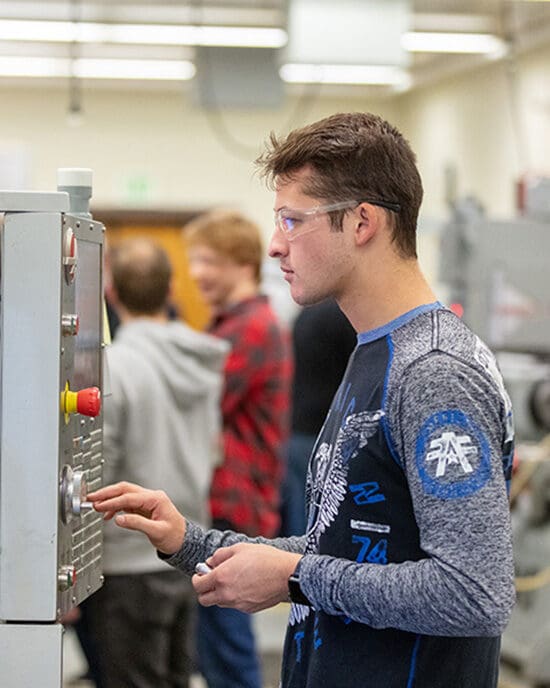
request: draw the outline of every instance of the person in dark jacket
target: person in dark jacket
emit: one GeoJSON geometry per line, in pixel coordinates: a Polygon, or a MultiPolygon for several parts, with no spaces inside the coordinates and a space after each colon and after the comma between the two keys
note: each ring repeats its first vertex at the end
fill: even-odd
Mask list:
{"type": "Polygon", "coordinates": [[[304,535],[306,526],[305,489],[308,462],[317,438],[333,399],[347,367],[348,361],[357,341],[355,331],[334,300],[329,299],[301,309],[293,323],[292,336],[295,370],[292,387],[292,405],[291,428],[287,460],[287,469],[281,495],[281,536],[304,535]]]}

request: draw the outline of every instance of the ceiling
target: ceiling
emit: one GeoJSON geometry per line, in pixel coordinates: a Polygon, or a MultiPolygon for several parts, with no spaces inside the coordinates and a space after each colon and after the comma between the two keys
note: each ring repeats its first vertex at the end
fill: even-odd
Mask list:
{"type": "MultiPolygon", "coordinates": [[[[1,66],[17,59],[37,62],[46,58],[72,60],[85,58],[89,60],[108,59],[144,60],[185,61],[193,68],[196,49],[192,39],[184,46],[176,40],[163,41],[160,37],[163,27],[191,26],[244,27],[258,27],[287,30],[289,4],[297,0],[146,0],[3,0],[0,4],[0,82],[4,82],[8,77],[2,77],[1,66]],[[29,40],[29,28],[18,28],[23,32],[19,40],[15,39],[17,24],[10,23],[18,20],[35,21],[40,20],[115,25],[122,24],[134,26],[135,40],[125,38],[122,42],[97,40],[81,42],[66,40],[29,40]],[[159,39],[141,42],[135,31],[135,26],[156,25],[159,39]]],[[[461,32],[490,34],[503,40],[511,53],[519,54],[550,42],[550,0],[410,0],[409,32],[461,32]]],[[[415,52],[410,55],[407,70],[412,88],[464,70],[474,69],[487,59],[485,55],[430,52],[415,52]]],[[[355,0],[358,7],[367,0],[355,0]]],[[[339,0],[331,0],[334,6],[339,0]]],[[[345,0],[349,5],[354,0],[345,0]]]]}
{"type": "MultiPolygon", "coordinates": [[[[413,29],[420,31],[456,31],[487,32],[502,38],[511,48],[511,53],[520,54],[543,45],[550,45],[550,2],[517,0],[413,0],[413,29]]],[[[483,59],[478,55],[446,55],[444,61],[439,53],[417,53],[414,57],[412,68],[416,83],[431,81],[448,72],[459,71],[477,67],[483,59]]]]}

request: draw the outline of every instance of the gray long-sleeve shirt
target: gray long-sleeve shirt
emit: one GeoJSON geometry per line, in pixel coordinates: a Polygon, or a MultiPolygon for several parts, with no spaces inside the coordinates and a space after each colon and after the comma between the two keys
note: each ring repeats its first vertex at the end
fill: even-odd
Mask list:
{"type": "MultiPolygon", "coordinates": [[[[309,523],[306,537],[264,541],[279,548],[304,553],[299,570],[301,586],[314,607],[292,605],[285,649],[282,686],[356,686],[358,679],[368,686],[447,686],[484,688],[497,685],[499,636],[506,623],[514,601],[512,554],[507,489],[513,450],[512,410],[492,353],[454,315],[435,303],[416,309],[378,330],[360,334],[356,349],[315,448],[308,478],[309,523]]],[[[219,547],[246,540],[235,534],[203,531],[191,525],[182,550],[169,561],[188,570],[219,547]]]]}

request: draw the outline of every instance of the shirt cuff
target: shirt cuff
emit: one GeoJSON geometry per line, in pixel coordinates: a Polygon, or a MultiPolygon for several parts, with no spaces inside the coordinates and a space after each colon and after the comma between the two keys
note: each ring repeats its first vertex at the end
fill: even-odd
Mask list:
{"type": "Polygon", "coordinates": [[[158,557],[170,565],[190,575],[195,574],[195,564],[202,560],[202,555],[204,536],[204,531],[201,526],[191,521],[186,521],[186,533],[182,547],[175,553],[168,555],[157,551],[158,557]]]}

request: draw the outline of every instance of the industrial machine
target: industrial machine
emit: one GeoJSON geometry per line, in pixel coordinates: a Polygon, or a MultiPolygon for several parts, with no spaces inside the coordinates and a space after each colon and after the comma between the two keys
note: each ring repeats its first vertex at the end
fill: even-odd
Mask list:
{"type": "MultiPolygon", "coordinates": [[[[550,431],[550,292],[548,277],[548,257],[550,253],[550,202],[545,206],[537,194],[520,218],[509,221],[489,220],[475,200],[468,198],[454,205],[452,220],[444,226],[441,238],[440,278],[448,290],[448,302],[460,311],[465,321],[495,352],[514,407],[516,435],[519,440],[537,441],[550,431]]],[[[550,198],[550,185],[543,188],[550,198]]]]}
{"type": "Polygon", "coordinates": [[[104,226],[92,219],[88,207],[91,194],[91,169],[64,169],[58,171],[58,192],[0,192],[0,373],[0,683],[3,688],[60,688],[62,681],[62,617],[101,586],[102,520],[86,500],[88,491],[100,487],[102,470],[103,310],[102,273],[104,226]]]}
{"type": "Polygon", "coordinates": [[[550,656],[547,651],[550,641],[550,284],[548,275],[550,250],[550,180],[536,180],[524,187],[523,212],[519,218],[509,221],[493,221],[487,218],[477,202],[470,198],[455,204],[452,219],[444,228],[441,238],[440,280],[448,287],[448,300],[471,328],[482,337],[496,354],[506,387],[511,397],[515,421],[517,470],[511,490],[517,603],[502,641],[502,658],[517,668],[531,686],[550,686],[550,656]]]}

